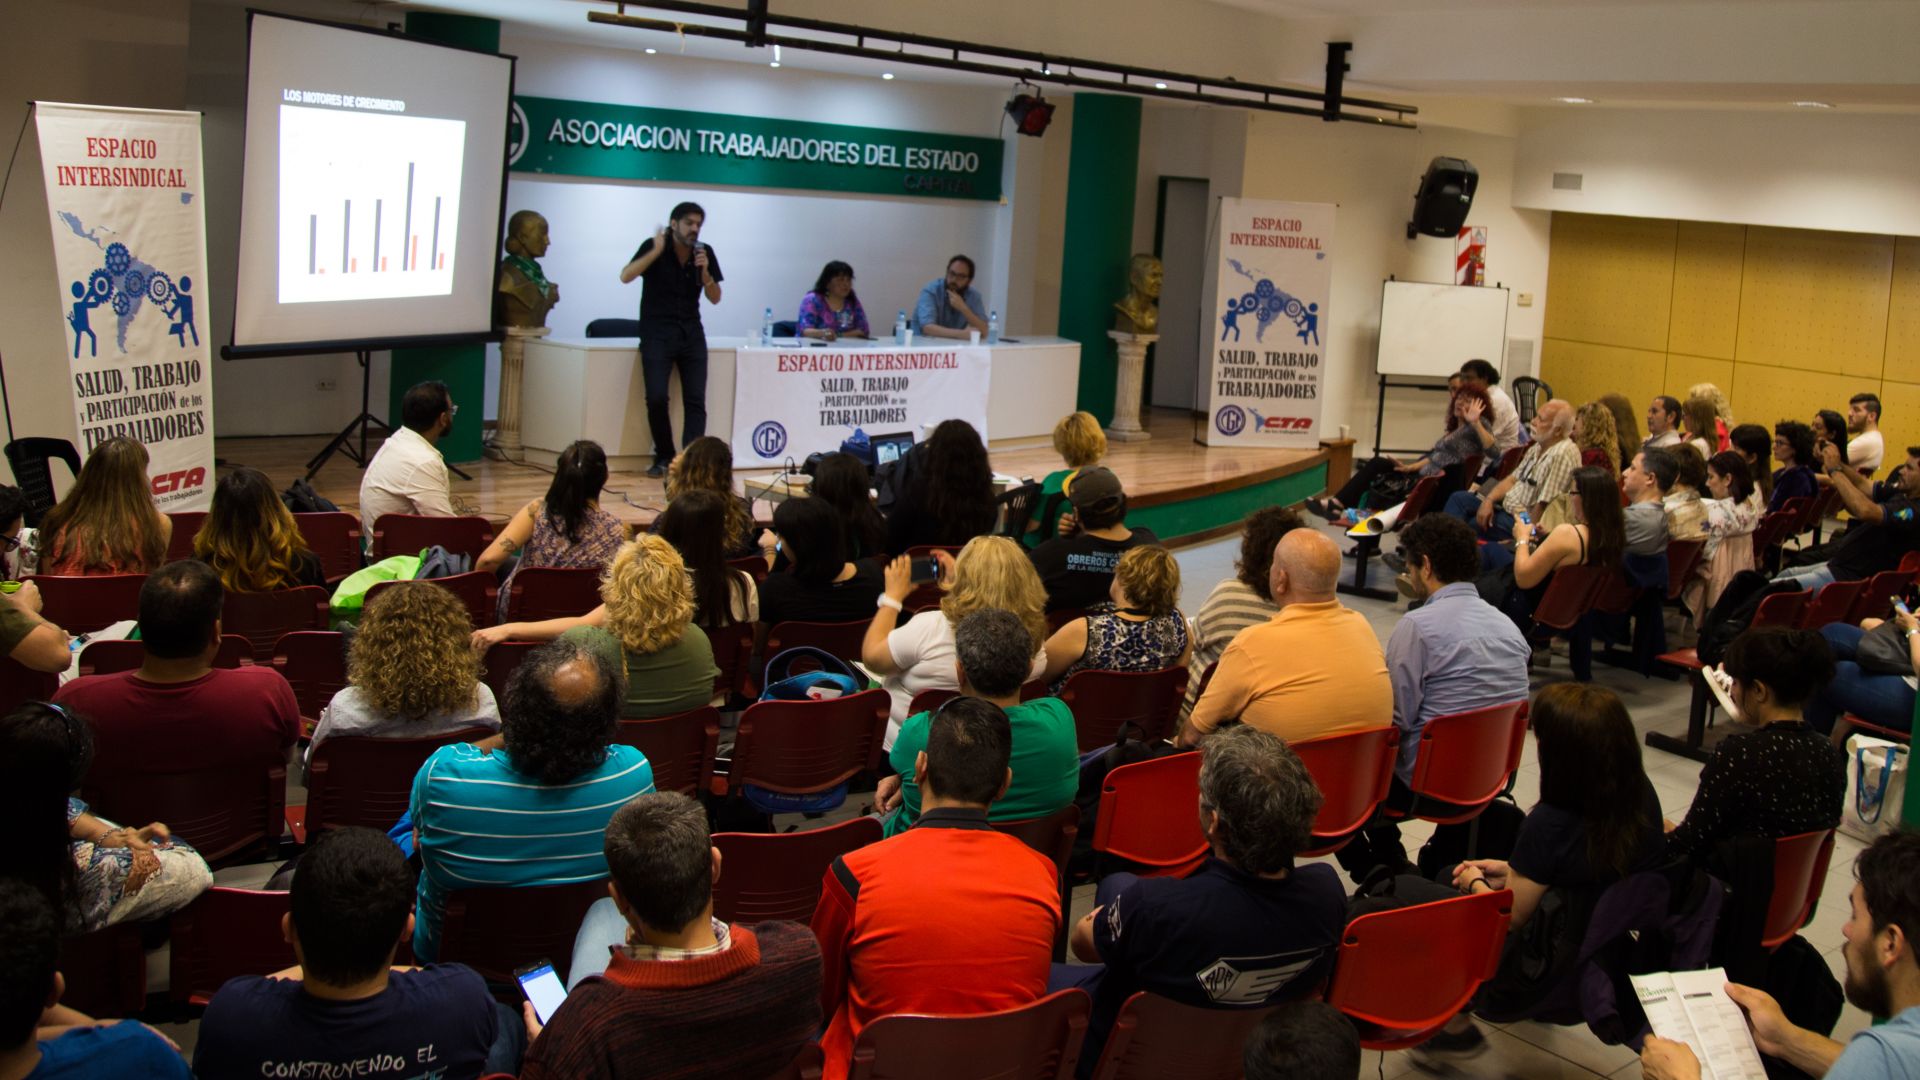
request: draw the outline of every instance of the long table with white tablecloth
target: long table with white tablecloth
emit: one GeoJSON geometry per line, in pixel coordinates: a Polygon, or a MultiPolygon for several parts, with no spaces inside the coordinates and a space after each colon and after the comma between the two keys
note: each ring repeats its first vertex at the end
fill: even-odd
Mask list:
{"type": "MultiPolygon", "coordinates": [[[[929,357],[973,355],[966,341],[897,348],[889,341],[864,346],[823,348],[779,342],[771,352],[796,358],[788,364],[816,369],[797,373],[791,402],[783,406],[754,387],[743,397],[756,409],[744,445],[734,437],[742,349],[751,368],[768,357],[757,344],[740,338],[709,337],[706,432],[734,443],[736,468],[777,468],[788,456],[800,461],[813,451],[836,449],[838,437],[829,445],[801,445],[836,425],[819,423],[823,396],[839,389],[838,383],[822,388],[818,378],[853,378],[852,395],[866,395],[864,379],[882,375],[890,379],[930,368],[929,357]],[[750,430],[771,420],[786,433],[773,459],[754,452],[750,430]],[[818,370],[834,366],[825,357],[846,357],[838,372],[818,370]],[[783,408],[806,422],[789,424],[779,418],[783,408]]],[[[527,341],[522,382],[522,441],[530,458],[544,462],[577,439],[599,441],[615,469],[646,468],[653,456],[645,409],[644,382],[636,338],[548,338],[527,341]]],[[[984,433],[991,444],[1048,436],[1058,419],[1075,409],[1081,345],[1060,337],[1021,337],[978,347],[988,379],[984,433]]],[[[901,414],[885,408],[867,414],[885,422],[862,426],[870,435],[905,430],[914,425],[892,423],[901,414]]],[[[675,436],[681,438],[684,411],[677,374],[669,387],[675,436]]],[[[831,411],[825,420],[857,419],[861,406],[850,405],[844,413],[831,411]]],[[[944,417],[915,409],[914,424],[944,417]]],[[[895,382],[876,384],[875,394],[892,392],[895,382]]],[[[762,449],[774,442],[769,428],[762,449]]]]}

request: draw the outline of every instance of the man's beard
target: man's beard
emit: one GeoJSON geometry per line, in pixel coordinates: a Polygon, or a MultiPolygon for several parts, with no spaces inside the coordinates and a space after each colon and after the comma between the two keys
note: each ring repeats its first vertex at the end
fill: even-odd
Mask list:
{"type": "Polygon", "coordinates": [[[1856,973],[1854,960],[1849,951],[1844,990],[1846,1000],[1876,1019],[1884,1019],[1891,1015],[1892,1007],[1890,986],[1885,972],[1872,965],[1870,959],[1859,963],[1860,971],[1856,973]]]}

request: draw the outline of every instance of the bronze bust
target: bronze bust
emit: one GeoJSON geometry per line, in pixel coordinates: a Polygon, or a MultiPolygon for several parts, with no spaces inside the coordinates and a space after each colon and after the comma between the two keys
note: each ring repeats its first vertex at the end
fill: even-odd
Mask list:
{"type": "Polygon", "coordinates": [[[545,254],[549,246],[548,222],[538,212],[522,210],[514,213],[509,219],[505,244],[507,255],[500,263],[495,301],[495,323],[503,327],[544,328],[548,312],[559,302],[560,293],[557,283],[547,280],[536,260],[545,254]]]}
{"type": "Polygon", "coordinates": [[[1160,259],[1145,253],[1132,256],[1129,268],[1129,291],[1125,297],[1113,305],[1117,313],[1116,329],[1125,333],[1148,335],[1156,334],[1158,317],[1157,302],[1162,288],[1163,268],[1160,259]]]}

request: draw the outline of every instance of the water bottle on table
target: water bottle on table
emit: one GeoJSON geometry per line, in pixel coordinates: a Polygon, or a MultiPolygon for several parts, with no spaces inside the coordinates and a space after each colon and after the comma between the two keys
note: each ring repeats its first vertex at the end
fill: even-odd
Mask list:
{"type": "Polygon", "coordinates": [[[907,323],[907,315],[904,309],[900,309],[897,315],[894,327],[894,342],[896,346],[904,346],[906,341],[907,323]]]}
{"type": "Polygon", "coordinates": [[[773,335],[773,309],[769,306],[764,309],[762,326],[760,334],[760,345],[765,346],[772,345],[773,335]]]}
{"type": "Polygon", "coordinates": [[[995,309],[990,315],[986,340],[989,345],[999,344],[1001,333],[999,315],[995,309]]]}

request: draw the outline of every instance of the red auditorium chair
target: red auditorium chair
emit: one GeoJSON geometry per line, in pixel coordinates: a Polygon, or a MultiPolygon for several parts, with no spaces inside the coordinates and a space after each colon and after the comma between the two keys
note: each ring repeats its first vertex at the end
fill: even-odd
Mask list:
{"type": "Polygon", "coordinates": [[[454,743],[479,741],[495,734],[490,728],[474,727],[443,734],[406,738],[342,736],[328,738],[314,747],[308,761],[307,800],[305,807],[289,807],[288,818],[300,843],[332,827],[362,826],[385,832],[408,812],[413,781],[422,764],[440,747],[454,743]]]}
{"type": "Polygon", "coordinates": [[[747,785],[785,794],[811,794],[831,790],[862,770],[877,770],[891,701],[886,691],[876,689],[832,699],[816,701],[764,701],[753,703],[740,716],[725,791],[738,796],[747,785]]]}
{"type": "Polygon", "coordinates": [[[697,798],[699,792],[710,790],[714,776],[721,721],[720,711],[710,706],[664,717],[648,719],[620,719],[614,741],[638,748],[648,760],[656,789],[660,791],[678,791],[697,798]]]}
{"type": "Polygon", "coordinates": [[[341,511],[294,514],[294,519],[308,547],[321,561],[323,572],[329,582],[337,582],[364,566],[361,523],[353,514],[341,511]]]}
{"type": "Polygon", "coordinates": [[[164,561],[171,562],[192,557],[194,537],[203,525],[208,513],[204,511],[167,512],[166,516],[172,520],[172,529],[164,561]]]}
{"type": "Polygon", "coordinates": [[[78,575],[31,575],[28,579],[36,583],[42,599],[42,617],[72,634],[95,632],[116,622],[137,619],[139,593],[146,579],[144,574],[78,575]]]}
{"type": "Polygon", "coordinates": [[[62,938],[59,947],[59,969],[66,982],[60,1003],[83,1013],[99,1017],[133,1017],[144,1011],[146,1005],[147,963],[139,923],[121,923],[91,932],[62,938]]]}
{"type": "Polygon", "coordinates": [[[1174,734],[1174,728],[1190,674],[1184,665],[1151,672],[1123,672],[1099,670],[1080,670],[1069,677],[1057,696],[1073,713],[1080,752],[1085,753],[1114,743],[1123,732],[1147,742],[1163,740],[1174,734]]]}
{"type": "Polygon", "coordinates": [[[1144,990],[1131,996],[1121,1007],[1093,1073],[1094,1080],[1161,1080],[1172,1077],[1201,1078],[1237,1078],[1242,1075],[1243,1049],[1252,1032],[1277,1006],[1255,1009],[1207,1009],[1179,1003],[1144,990]]]}
{"type": "Polygon", "coordinates": [[[515,987],[500,998],[516,1005],[522,998],[513,978],[513,969],[534,959],[550,957],[564,984],[571,959],[574,938],[587,911],[595,901],[609,895],[605,878],[561,885],[506,887],[491,886],[462,889],[447,893],[441,931],[439,962],[468,964],[494,985],[515,987]]]}
{"type": "MultiPolygon", "coordinates": [[[[108,674],[138,669],[145,658],[144,646],[137,640],[114,639],[91,641],[81,650],[78,675],[108,674]]],[[[243,636],[227,634],[222,637],[221,645],[214,661],[214,667],[231,669],[251,665],[254,661],[251,643],[243,636]]]]}
{"type": "Polygon", "coordinates": [[[1825,885],[1836,834],[1830,829],[1775,839],[1772,892],[1762,932],[1761,946],[1770,950],[1776,949],[1794,936],[1811,917],[1825,885]]]}
{"type": "Polygon", "coordinates": [[[116,821],[165,822],[174,834],[191,843],[214,868],[246,861],[271,852],[285,830],[286,767],[245,765],[172,773],[141,771],[102,773],[98,763],[82,782],[82,796],[98,815],[116,821]]]}
{"type": "Polygon", "coordinates": [[[215,886],[172,917],[169,966],[170,998],[177,1003],[204,1006],[228,979],[246,975],[265,976],[292,966],[296,962],[291,945],[283,938],[281,920],[290,911],[289,892],[215,886]]]}
{"type": "Polygon", "coordinates": [[[1338,952],[1327,1000],[1357,1024],[1365,1049],[1388,1050],[1415,1045],[1431,1036],[1466,1005],[1480,985],[1496,973],[1511,916],[1512,891],[1502,889],[1364,915],[1348,924],[1338,952]]]}
{"type": "Polygon", "coordinates": [[[543,567],[528,567],[516,571],[509,586],[504,622],[529,622],[560,618],[584,616],[601,603],[600,584],[603,571],[592,569],[543,567]]]}
{"type": "Polygon", "coordinates": [[[487,518],[478,516],[441,517],[420,515],[385,514],[373,523],[371,556],[375,561],[394,555],[415,555],[436,544],[455,554],[466,554],[477,560],[495,538],[494,526],[487,518]]]}
{"type": "Polygon", "coordinates": [[[712,843],[722,854],[723,873],[713,889],[714,915],[724,921],[749,923],[772,920],[810,921],[820,896],[824,875],[834,858],[880,840],[883,830],[878,818],[862,816],[832,826],[787,833],[714,833],[712,843]]]}
{"type": "MultiPolygon", "coordinates": [[[[497,577],[492,572],[472,571],[466,573],[423,580],[427,583],[450,591],[463,603],[475,628],[495,625],[498,594],[497,577]]],[[[370,604],[376,596],[388,589],[408,582],[396,581],[383,581],[370,586],[364,601],[370,604]]]]}
{"type": "Polygon", "coordinates": [[[757,696],[757,691],[749,687],[758,685],[750,670],[756,623],[740,622],[719,628],[704,628],[713,651],[714,661],[719,673],[715,681],[715,696],[724,695],[730,706],[737,698],[757,696]]]}
{"type": "Polygon", "coordinates": [[[850,1080],[881,1080],[912,1077],[918,1080],[977,1080],[983,1076],[1003,1080],[1060,1080],[1074,1076],[1086,1034],[1090,1000],[1083,990],[1071,989],[1057,992],[1021,1008],[970,1016],[893,1015],[882,1018],[865,1027],[853,1050],[850,1080]]]}
{"type": "Polygon", "coordinates": [[[1323,802],[1313,826],[1310,847],[1300,855],[1313,857],[1332,853],[1344,846],[1373,816],[1388,795],[1400,741],[1400,729],[1392,726],[1298,742],[1290,744],[1323,794],[1323,802]]]}
{"type": "Polygon", "coordinates": [[[1390,818],[1413,817],[1442,824],[1476,821],[1470,830],[1469,852],[1477,840],[1477,819],[1488,803],[1506,790],[1521,761],[1527,729],[1528,703],[1524,700],[1435,718],[1422,728],[1410,786],[1416,799],[1406,812],[1384,811],[1390,818]]]}
{"type": "Polygon", "coordinates": [[[815,647],[850,664],[860,661],[865,634],[871,619],[829,623],[800,621],[784,621],[769,628],[763,655],[770,660],[785,650],[798,647],[815,647]]]}
{"type": "Polygon", "coordinates": [[[348,684],[345,634],[329,631],[300,631],[283,635],[275,644],[272,664],[291,685],[309,732],[332,697],[348,684]]]}
{"type": "Polygon", "coordinates": [[[1200,828],[1197,809],[1200,752],[1192,751],[1114,768],[1104,779],[1091,848],[1096,852],[1140,864],[1142,876],[1184,876],[1199,868],[1209,852],[1210,844],[1200,828]]]}
{"type": "Polygon", "coordinates": [[[257,593],[226,592],[222,613],[222,631],[246,638],[251,643],[254,662],[265,664],[272,663],[276,643],[287,634],[300,631],[323,631],[328,628],[329,596],[325,589],[313,586],[257,593]]]}
{"type": "Polygon", "coordinates": [[[1055,864],[1060,893],[1062,918],[1055,944],[1055,960],[1062,962],[1066,960],[1067,931],[1067,916],[1071,908],[1071,879],[1068,872],[1073,848],[1077,839],[1081,814],[1077,805],[1071,803],[1046,817],[991,822],[996,830],[1020,839],[1030,847],[1049,858],[1055,864]]]}
{"type": "Polygon", "coordinates": [[[508,683],[512,674],[530,653],[544,644],[539,642],[507,641],[494,644],[488,649],[483,658],[483,680],[493,691],[497,701],[504,710],[508,683]]]}

